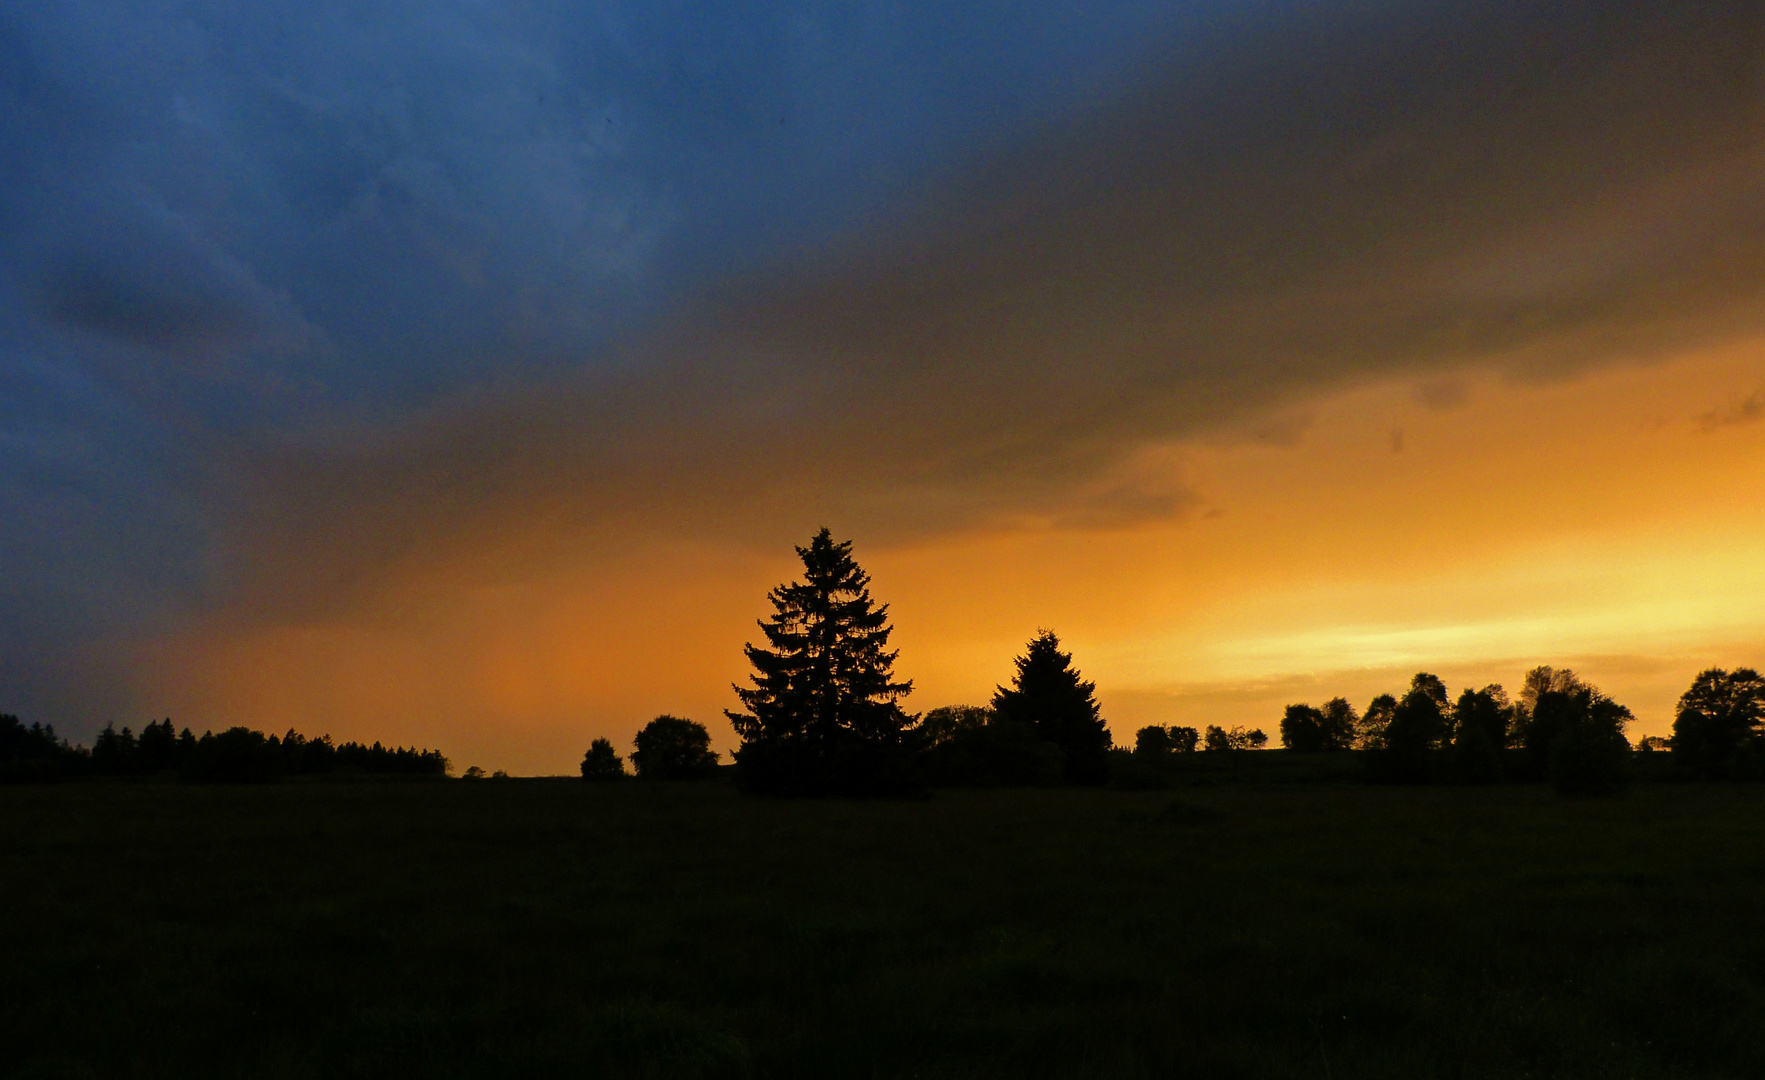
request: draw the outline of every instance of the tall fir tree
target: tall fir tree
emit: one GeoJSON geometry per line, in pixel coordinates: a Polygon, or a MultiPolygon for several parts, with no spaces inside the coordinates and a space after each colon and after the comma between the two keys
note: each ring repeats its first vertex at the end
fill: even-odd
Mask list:
{"type": "Polygon", "coordinates": [[[725,711],[743,742],[735,756],[745,783],[754,788],[780,793],[871,793],[902,786],[905,766],[904,735],[915,719],[904,712],[898,702],[912,691],[911,681],[896,681],[891,668],[899,650],[889,650],[888,607],[874,603],[869,591],[870,578],[851,556],[851,541],[836,542],[824,526],[806,547],[795,548],[804,565],[803,580],[775,587],[767,596],[776,612],[759,624],[768,645],[747,644],[744,651],[754,670],[751,687],[733,687],[746,711],[725,711]]]}
{"type": "Polygon", "coordinates": [[[1029,644],[1025,655],[1015,658],[1017,672],[1011,688],[997,687],[992,705],[999,719],[1033,725],[1042,737],[1060,748],[1064,755],[1064,775],[1070,783],[1102,783],[1107,777],[1111,735],[1100,715],[1100,707],[1094,697],[1095,682],[1084,681],[1072,664],[1071,654],[1061,651],[1058,636],[1044,629],[1029,644]]]}

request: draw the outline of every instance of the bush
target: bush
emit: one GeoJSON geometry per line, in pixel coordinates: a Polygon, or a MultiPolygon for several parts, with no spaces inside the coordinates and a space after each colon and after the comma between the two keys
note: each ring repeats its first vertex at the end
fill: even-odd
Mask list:
{"type": "Polygon", "coordinates": [[[719,756],[709,750],[709,734],[704,726],[694,721],[665,714],[657,717],[637,733],[631,761],[639,777],[648,780],[699,780],[715,776],[719,756]]]}
{"type": "Polygon", "coordinates": [[[581,774],[584,779],[597,782],[623,779],[625,775],[623,760],[615,751],[611,742],[604,738],[598,738],[593,740],[580,765],[581,774]]]}
{"type": "Polygon", "coordinates": [[[1065,763],[1061,749],[1042,737],[1035,725],[995,718],[991,723],[960,728],[948,739],[931,748],[926,754],[929,779],[936,784],[959,786],[1001,787],[1052,786],[1061,783],[1065,763]]]}
{"type": "Polygon", "coordinates": [[[744,790],[757,794],[786,797],[812,797],[827,796],[869,798],[902,796],[922,789],[923,783],[918,759],[909,747],[852,740],[830,747],[817,747],[800,741],[760,739],[747,742],[736,752],[738,781],[744,790]]]}

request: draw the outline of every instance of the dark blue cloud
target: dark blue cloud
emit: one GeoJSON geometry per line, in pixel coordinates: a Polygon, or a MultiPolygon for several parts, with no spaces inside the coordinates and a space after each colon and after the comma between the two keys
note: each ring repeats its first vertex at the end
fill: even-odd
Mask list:
{"type": "Polygon", "coordinates": [[[212,535],[239,478],[228,474],[238,449],[344,425],[387,423],[444,395],[611,363],[607,345],[655,320],[683,295],[734,272],[784,259],[865,223],[917,178],[1043,117],[1105,98],[1191,16],[1168,4],[620,3],[334,2],[198,3],[58,1],[0,7],[0,516],[10,523],[0,544],[0,676],[17,695],[59,648],[115,631],[135,631],[203,598],[228,571],[212,535]]]}

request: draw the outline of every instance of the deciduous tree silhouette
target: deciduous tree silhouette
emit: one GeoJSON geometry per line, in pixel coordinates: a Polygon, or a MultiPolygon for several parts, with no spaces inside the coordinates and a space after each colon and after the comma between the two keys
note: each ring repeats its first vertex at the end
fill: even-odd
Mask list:
{"type": "Polygon", "coordinates": [[[1508,746],[1525,751],[1521,759],[1527,773],[1534,779],[1542,779],[1547,775],[1549,750],[1559,733],[1556,719],[1548,714],[1541,720],[1537,714],[1538,702],[1544,694],[1553,692],[1568,693],[1585,687],[1573,670],[1541,665],[1530,670],[1525,677],[1518,700],[1515,704],[1508,737],[1508,746]]]}
{"type": "Polygon", "coordinates": [[[1423,672],[1413,677],[1410,689],[1392,710],[1391,718],[1384,731],[1378,764],[1379,771],[1385,779],[1401,783],[1420,783],[1433,778],[1435,752],[1450,743],[1450,730],[1446,708],[1447,697],[1444,685],[1437,676],[1423,672]]]}
{"type": "Polygon", "coordinates": [[[1678,702],[1673,729],[1672,746],[1675,759],[1683,759],[1698,776],[1757,776],[1765,774],[1765,678],[1751,668],[1738,668],[1731,672],[1717,667],[1700,672],[1678,702]]]}
{"type": "Polygon", "coordinates": [[[1283,746],[1288,749],[1299,752],[1316,752],[1324,749],[1323,714],[1319,709],[1306,704],[1295,704],[1286,706],[1279,728],[1283,746]]]}
{"type": "Polygon", "coordinates": [[[1373,699],[1357,724],[1355,730],[1355,747],[1364,750],[1383,750],[1386,731],[1395,713],[1398,700],[1391,694],[1380,694],[1373,699]]]}
{"type": "Polygon", "coordinates": [[[622,779],[625,775],[623,760],[609,740],[604,738],[595,738],[580,765],[580,771],[583,778],[592,781],[605,781],[622,779]]]}
{"type": "Polygon", "coordinates": [[[1355,746],[1360,718],[1350,703],[1344,697],[1331,698],[1321,709],[1323,734],[1325,743],[1324,748],[1330,750],[1349,750],[1355,746]]]}
{"type": "Polygon", "coordinates": [[[1502,776],[1501,751],[1505,745],[1513,710],[1502,687],[1493,684],[1477,691],[1464,689],[1453,708],[1453,773],[1456,779],[1468,783],[1485,783],[1500,780],[1502,776]]]}
{"type": "MultiPolygon", "coordinates": [[[[692,780],[705,779],[715,775],[719,755],[709,750],[709,733],[703,725],[691,720],[664,714],[655,718],[637,733],[631,760],[638,777],[647,780],[692,780]]],[[[583,767],[586,777],[589,763],[585,760],[583,767]]]]}
{"type": "Polygon", "coordinates": [[[1031,725],[1045,739],[1059,748],[1064,756],[1063,774],[1070,783],[1102,784],[1108,777],[1108,753],[1113,741],[1094,696],[1095,684],[1084,680],[1072,664],[1071,654],[1061,651],[1058,637],[1052,631],[1042,630],[1031,640],[1025,654],[1015,659],[1016,672],[1011,687],[998,687],[991,705],[1001,720],[1031,725]]]}
{"type": "Polygon", "coordinates": [[[982,728],[996,719],[991,709],[983,706],[959,705],[955,706],[941,706],[927,711],[920,720],[917,729],[922,744],[928,747],[935,747],[948,741],[963,732],[982,728]]]}
{"type": "Polygon", "coordinates": [[[1186,726],[1154,725],[1139,729],[1136,733],[1135,753],[1142,756],[1157,757],[1173,753],[1190,753],[1196,751],[1200,742],[1200,733],[1196,728],[1186,726]]]}
{"type": "Polygon", "coordinates": [[[804,565],[804,579],[775,588],[767,595],[775,614],[759,624],[768,646],[746,645],[746,656],[753,666],[752,687],[734,687],[745,711],[726,713],[743,741],[735,756],[745,787],[780,794],[880,794],[912,785],[911,753],[904,736],[913,723],[898,703],[913,690],[911,682],[894,679],[887,605],[875,605],[869,591],[870,578],[853,559],[850,542],[836,542],[823,527],[806,547],[795,548],[804,565]]]}
{"type": "Polygon", "coordinates": [[[1302,752],[1318,752],[1350,749],[1353,745],[1356,716],[1346,699],[1334,698],[1322,709],[1303,704],[1287,706],[1280,727],[1283,745],[1289,749],[1302,752]]]}
{"type": "Polygon", "coordinates": [[[1240,726],[1234,726],[1230,730],[1214,725],[1208,725],[1205,730],[1204,746],[1207,751],[1225,751],[1259,749],[1267,745],[1267,735],[1260,729],[1247,730],[1240,726]]]}
{"type": "Polygon", "coordinates": [[[1546,719],[1555,733],[1548,750],[1548,779],[1560,793],[1578,796],[1601,796],[1619,793],[1628,783],[1630,748],[1622,729],[1632,718],[1630,711],[1584,683],[1569,691],[1551,690],[1538,695],[1534,721],[1546,719]]]}

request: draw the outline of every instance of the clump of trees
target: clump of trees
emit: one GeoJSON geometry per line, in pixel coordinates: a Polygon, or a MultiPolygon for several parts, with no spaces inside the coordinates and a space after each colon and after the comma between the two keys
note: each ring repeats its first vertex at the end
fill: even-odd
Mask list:
{"type": "Polygon", "coordinates": [[[1269,740],[1265,732],[1259,729],[1247,730],[1239,725],[1228,729],[1215,725],[1207,725],[1203,735],[1203,746],[1206,751],[1217,752],[1256,750],[1264,748],[1269,740]]]}
{"type": "Polygon", "coordinates": [[[1136,730],[1134,752],[1136,756],[1149,759],[1160,759],[1172,754],[1183,754],[1195,752],[1200,744],[1201,733],[1194,727],[1163,725],[1149,725],[1136,730]]]}
{"type": "Polygon", "coordinates": [[[1528,672],[1518,701],[1511,701],[1501,685],[1465,689],[1453,700],[1441,678],[1429,672],[1417,673],[1403,696],[1378,695],[1358,717],[1344,699],[1335,698],[1320,710],[1302,704],[1287,707],[1282,723],[1283,742],[1289,749],[1315,751],[1358,749],[1366,753],[1372,777],[1395,783],[1487,783],[1507,779],[1546,779],[1567,795],[1604,795],[1619,792],[1628,781],[1630,748],[1623,731],[1632,713],[1571,672],[1542,665],[1528,672]]]}
{"type": "Polygon", "coordinates": [[[985,787],[1054,786],[1061,782],[1065,773],[1065,758],[1059,746],[1042,736],[1033,723],[1002,717],[990,706],[951,706],[930,710],[921,720],[917,731],[925,749],[926,781],[941,785],[985,787]]]}
{"type": "Polygon", "coordinates": [[[1290,749],[1302,752],[1321,752],[1353,748],[1358,716],[1346,699],[1340,697],[1329,700],[1322,709],[1304,704],[1287,706],[1279,728],[1283,744],[1290,749]]]}
{"type": "MultiPolygon", "coordinates": [[[[630,760],[638,778],[653,781],[703,780],[717,776],[720,755],[710,750],[710,734],[704,725],[690,719],[664,714],[654,718],[636,733],[630,760]]],[[[627,777],[623,760],[608,738],[595,738],[580,765],[581,777],[592,782],[616,781],[627,777]]]]}
{"type": "Polygon", "coordinates": [[[1015,673],[1010,686],[999,686],[989,706],[956,706],[931,710],[920,721],[915,732],[924,747],[927,777],[932,783],[971,786],[1050,786],[1063,783],[1094,785],[1107,780],[1112,739],[1096,701],[1094,683],[1084,679],[1053,631],[1040,629],[1014,663],[1015,673]]]}
{"type": "Polygon", "coordinates": [[[105,726],[88,750],[57,738],[52,728],[34,724],[28,729],[13,715],[0,716],[0,780],[50,780],[83,777],[164,777],[196,782],[263,782],[289,777],[348,773],[382,775],[445,776],[449,760],[438,751],[349,742],[335,744],[329,735],[311,739],[292,730],[280,737],[240,726],[196,736],[187,728],[177,732],[169,718],[145,725],[138,736],[128,727],[105,726]]]}
{"type": "Polygon", "coordinates": [[[89,763],[89,755],[56,735],[53,726],[34,723],[27,728],[16,715],[0,714],[0,782],[46,782],[83,774],[89,763]]]}

